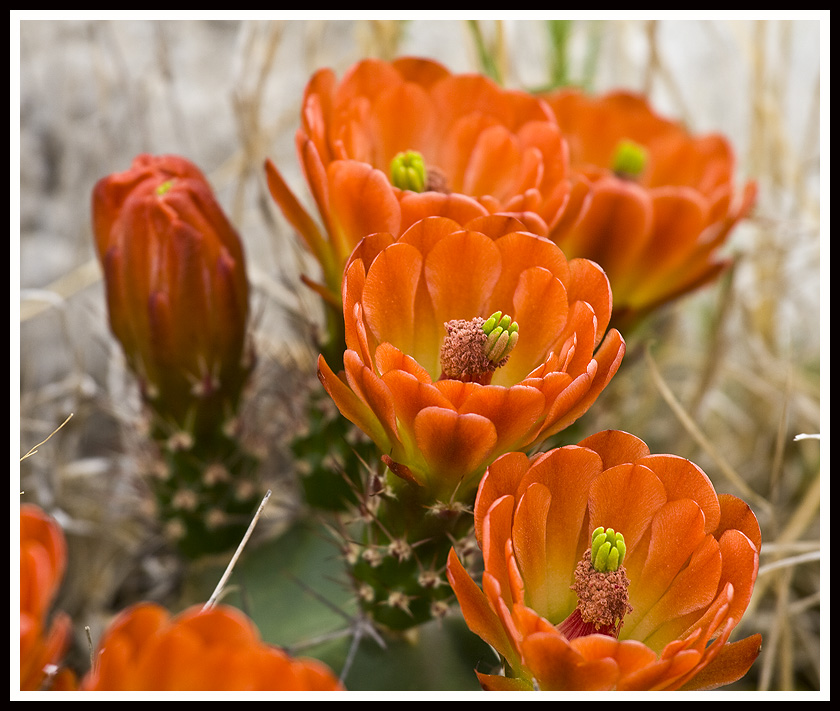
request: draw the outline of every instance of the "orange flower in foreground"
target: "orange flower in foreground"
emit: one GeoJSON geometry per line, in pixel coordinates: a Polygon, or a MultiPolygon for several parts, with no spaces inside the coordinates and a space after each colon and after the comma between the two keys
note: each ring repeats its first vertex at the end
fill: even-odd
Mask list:
{"type": "Polygon", "coordinates": [[[124,349],[131,368],[142,381],[145,395],[156,408],[182,426],[193,416],[197,402],[207,403],[203,411],[230,416],[249,371],[245,350],[248,309],[248,285],[241,241],[216,200],[210,185],[197,167],[182,157],[139,155],[129,170],[100,179],[93,191],[92,208],[96,249],[103,268],[111,328],[124,349]]]}
{"type": "Polygon", "coordinates": [[[82,691],[320,691],[342,690],[342,686],[327,667],[319,661],[292,658],[280,649],[263,642],[253,622],[238,609],[222,605],[203,610],[201,605],[192,607],[173,618],[164,608],[152,603],[139,603],[123,611],[107,629],[100,643],[93,669],[83,681],[82,691]]]}
{"type": "Polygon", "coordinates": [[[268,183],[274,198],[320,262],[327,285],[322,294],[337,300],[343,268],[356,242],[373,232],[400,233],[421,216],[442,215],[462,221],[478,215],[500,212],[516,215],[533,231],[544,234],[556,221],[568,194],[566,146],[550,110],[540,99],[521,91],[503,89],[484,76],[476,74],[454,74],[432,60],[406,57],[389,62],[369,58],[356,63],[339,82],[329,68],[318,71],[310,80],[303,99],[302,124],[297,135],[298,157],[325,229],[325,236],[298,202],[273,164],[266,161],[268,183]]]}
{"type": "Polygon", "coordinates": [[[480,590],[451,551],[447,571],[469,627],[505,657],[509,672],[504,676],[479,674],[480,683],[489,690],[661,690],[713,688],[736,681],[747,672],[760,650],[760,634],[729,644],[729,637],[749,603],[757,573],[761,536],[755,516],[744,502],[730,495],[718,495],[704,473],[690,461],[671,455],[652,455],[642,441],[622,431],[605,431],[574,445],[552,450],[531,460],[516,452],[493,462],[480,486],[475,505],[475,528],[485,566],[480,590]]]}
{"type": "Polygon", "coordinates": [[[67,547],[63,532],[56,522],[35,505],[21,505],[20,516],[20,654],[21,673],[20,688],[27,691],[40,690],[46,684],[51,685],[47,678],[62,660],[70,641],[71,629],[70,621],[66,614],[58,613],[49,625],[49,615],[62,581],[67,563],[67,547]]]}
{"type": "Polygon", "coordinates": [[[319,377],[343,414],[377,443],[394,473],[442,501],[469,496],[488,464],[504,452],[527,449],[568,426],[586,411],[613,376],[624,354],[624,342],[616,330],[605,334],[611,307],[609,285],[601,268],[587,260],[567,260],[554,243],[527,232],[516,219],[493,214],[463,226],[442,217],[421,219],[398,238],[388,234],[370,235],[360,242],[347,264],[343,295],[346,344],[343,375],[334,375],[322,355],[319,361],[319,377]],[[483,328],[485,320],[493,322],[489,337],[483,328]]]}
{"type": "Polygon", "coordinates": [[[729,143],[720,135],[692,136],[681,126],[656,114],[644,97],[620,90],[593,98],[577,90],[564,90],[543,97],[552,107],[568,144],[572,184],[569,205],[550,235],[569,257],[586,257],[604,267],[613,288],[614,308],[613,325],[624,331],[654,309],[715,279],[730,263],[718,253],[734,225],[751,211],[756,197],[756,185],[749,181],[742,195],[738,195],[734,184],[735,160],[729,143]]]}

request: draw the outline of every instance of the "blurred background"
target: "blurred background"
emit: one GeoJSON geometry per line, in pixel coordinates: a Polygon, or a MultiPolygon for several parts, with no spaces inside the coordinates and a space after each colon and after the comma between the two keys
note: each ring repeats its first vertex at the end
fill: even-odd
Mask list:
{"type": "Polygon", "coordinates": [[[249,409],[255,444],[267,451],[272,499],[233,577],[227,602],[240,605],[257,621],[264,637],[296,652],[322,657],[357,690],[479,690],[472,670],[493,657],[454,615],[394,641],[370,635],[356,617],[333,539],[299,526],[293,462],[287,445],[315,370],[307,329],[321,317],[319,303],[299,282],[299,273],[318,274],[266,190],[262,163],[270,156],[305,203],[307,197],[293,146],[303,88],[314,70],[329,65],[340,75],[361,57],[412,54],[438,59],[454,72],[483,71],[506,86],[532,90],[573,82],[597,92],[619,87],[646,93],[657,110],[700,133],[719,132],[730,138],[738,158],[738,183],[754,177],[760,186],[757,210],[736,229],[726,249],[736,261],[726,278],[657,315],[633,341],[616,379],[570,435],[574,441],[603,428],[623,428],[646,440],[652,451],[678,454],[699,463],[719,489],[742,497],[759,516],[764,540],[754,600],[733,638],[763,633],[763,653],[737,690],[816,691],[827,684],[821,680],[820,441],[820,139],[821,57],[828,16],[784,19],[564,19],[523,14],[523,19],[287,19],[281,14],[271,19],[43,19],[31,13],[18,23],[20,136],[12,130],[11,157],[19,150],[19,238],[11,238],[12,332],[18,334],[19,413],[11,412],[12,438],[19,431],[19,458],[20,483],[12,481],[12,502],[35,502],[60,520],[70,541],[70,564],[58,604],[77,624],[76,664],[86,670],[88,625],[94,643],[114,612],[139,599],[154,599],[177,609],[208,599],[227,560],[186,566],[168,551],[148,514],[149,497],[136,473],[142,450],[137,390],[107,325],[101,274],[92,247],[90,192],[99,177],[126,170],[137,153],[180,153],[204,170],[244,241],[252,284],[253,333],[260,361],[249,409]]]}

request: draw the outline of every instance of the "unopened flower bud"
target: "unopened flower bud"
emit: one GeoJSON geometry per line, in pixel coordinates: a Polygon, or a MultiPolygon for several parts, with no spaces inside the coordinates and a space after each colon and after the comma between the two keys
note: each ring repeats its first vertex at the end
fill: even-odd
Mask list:
{"type": "Polygon", "coordinates": [[[92,195],[92,215],[97,253],[103,269],[110,324],[127,357],[128,364],[141,381],[145,398],[160,415],[180,427],[201,428],[202,409],[219,419],[236,404],[251,365],[244,361],[249,292],[242,246],[238,235],[221,209],[206,178],[194,164],[180,157],[139,155],[127,171],[110,175],[97,182],[92,195]]]}

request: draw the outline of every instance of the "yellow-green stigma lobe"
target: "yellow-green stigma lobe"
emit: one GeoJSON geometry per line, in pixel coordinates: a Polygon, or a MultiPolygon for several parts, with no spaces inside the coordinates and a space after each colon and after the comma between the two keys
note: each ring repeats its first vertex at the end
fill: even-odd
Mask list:
{"type": "Polygon", "coordinates": [[[498,312],[487,320],[477,317],[470,320],[457,319],[447,322],[445,326],[447,333],[440,351],[441,369],[443,378],[486,384],[490,382],[494,371],[505,364],[518,338],[518,325],[509,318],[498,312]]]}
{"type": "Polygon", "coordinates": [[[425,163],[421,153],[414,151],[407,151],[398,154],[392,161],[390,167],[392,184],[399,189],[417,192],[424,192],[427,188],[427,173],[425,163]]]}
{"type": "Polygon", "coordinates": [[[168,180],[163,183],[157,187],[156,192],[157,196],[161,196],[165,194],[172,188],[174,184],[174,180],[168,180]]]}
{"type": "Polygon", "coordinates": [[[612,166],[611,166],[613,173],[619,177],[631,180],[638,179],[644,171],[647,163],[648,155],[646,150],[643,146],[628,139],[624,139],[618,145],[613,155],[612,166]]]}
{"type": "Polygon", "coordinates": [[[487,338],[484,348],[485,354],[489,360],[497,364],[506,359],[514,348],[519,336],[518,332],[519,328],[517,323],[511,320],[510,316],[503,315],[499,310],[484,322],[482,329],[487,338]]]}
{"type": "Polygon", "coordinates": [[[591,549],[591,563],[593,568],[600,572],[615,572],[623,562],[627,550],[622,533],[615,532],[612,528],[606,529],[599,527],[593,531],[591,549]]]}

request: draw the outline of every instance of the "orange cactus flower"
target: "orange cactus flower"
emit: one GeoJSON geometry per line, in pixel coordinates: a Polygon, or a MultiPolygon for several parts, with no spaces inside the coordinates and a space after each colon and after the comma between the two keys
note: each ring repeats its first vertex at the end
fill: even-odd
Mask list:
{"type": "Polygon", "coordinates": [[[680,125],[657,115],[643,96],[620,90],[592,97],[578,90],[565,89],[543,97],[552,107],[569,146],[570,175],[572,182],[569,202],[560,221],[552,229],[551,236],[569,257],[586,257],[604,267],[613,288],[614,307],[613,324],[624,332],[661,305],[713,281],[730,263],[719,251],[735,224],[749,213],[756,199],[756,184],[750,181],[739,196],[734,185],[735,159],[729,142],[720,135],[693,136],[680,125]]]}
{"type": "Polygon", "coordinates": [[[133,605],[120,613],[105,632],[99,646],[93,669],[83,680],[81,688],[86,691],[323,691],[342,690],[342,686],[327,666],[316,660],[292,658],[279,648],[262,641],[253,621],[236,608],[220,605],[205,610],[199,605],[191,607],[175,617],[159,605],[145,602],[133,605]]]}
{"type": "Polygon", "coordinates": [[[750,600],[758,568],[761,535],[755,516],[744,502],[730,495],[718,495],[706,475],[693,463],[675,456],[651,454],[643,441],[625,432],[605,430],[575,445],[555,449],[529,460],[524,454],[510,453],[492,464],[481,483],[475,505],[475,529],[485,565],[481,589],[470,577],[453,550],[448,559],[448,574],[468,625],[506,659],[508,672],[505,676],[478,674],[481,685],[488,690],[664,690],[712,688],[734,682],[746,673],[760,651],[760,634],[730,644],[729,638],[750,600]]]}
{"type": "Polygon", "coordinates": [[[345,335],[344,372],[336,376],[321,356],[318,375],[341,412],[376,442],[393,472],[441,501],[460,500],[472,493],[487,465],[504,452],[529,448],[568,426],[586,411],[613,376],[624,355],[624,342],[617,330],[605,333],[611,306],[609,284],[601,268],[587,260],[568,260],[553,242],[528,232],[513,217],[490,215],[461,225],[445,217],[420,219],[398,238],[384,233],[369,235],[358,244],[348,263],[343,288],[345,335]]]}
{"type": "Polygon", "coordinates": [[[181,426],[194,415],[196,401],[208,403],[207,411],[218,412],[233,409],[250,368],[244,357],[249,295],[243,251],[239,236],[221,209],[206,178],[196,166],[182,157],[139,155],[127,171],[107,176],[97,183],[91,197],[96,250],[103,269],[111,328],[122,346],[131,367],[143,384],[145,396],[155,407],[181,426]]]}
{"type": "Polygon", "coordinates": [[[71,628],[69,617],[64,613],[57,613],[50,622],[50,612],[64,576],[67,562],[67,547],[63,532],[55,520],[37,506],[26,504],[20,508],[20,660],[21,670],[20,689],[28,691],[41,690],[45,685],[52,688],[51,674],[58,669],[70,642],[71,628]]]}
{"type": "Polygon", "coordinates": [[[321,264],[326,284],[318,288],[324,296],[337,301],[344,264],[358,241],[368,234],[378,232],[400,233],[420,216],[443,215],[462,221],[480,214],[501,212],[517,215],[533,231],[543,234],[556,222],[567,197],[567,149],[549,108],[539,99],[522,91],[504,89],[479,74],[453,74],[439,63],[426,59],[406,57],[390,62],[366,58],[352,67],[339,82],[332,70],[322,69],[310,79],[303,98],[302,123],[296,138],[300,164],[323,223],[325,235],[294,196],[272,161],[266,163],[268,183],[273,197],[321,264]]]}

